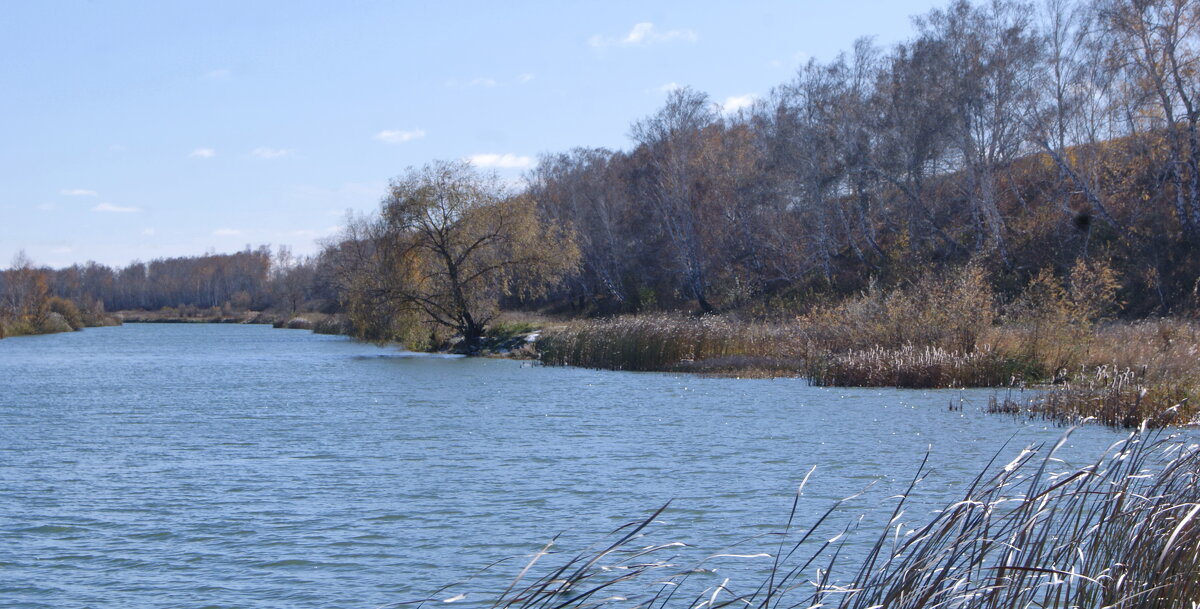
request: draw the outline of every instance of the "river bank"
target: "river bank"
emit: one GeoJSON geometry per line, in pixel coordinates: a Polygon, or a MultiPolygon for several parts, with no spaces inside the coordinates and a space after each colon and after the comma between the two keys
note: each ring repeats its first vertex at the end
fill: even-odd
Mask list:
{"type": "Polygon", "coordinates": [[[540,360],[549,365],[565,365],[617,370],[687,372],[753,377],[800,376],[820,386],[936,388],[985,387],[1010,389],[989,408],[992,412],[1070,422],[1093,418],[1111,426],[1135,427],[1146,421],[1153,427],[1196,424],[1200,410],[1200,323],[1182,319],[1151,319],[1134,322],[1112,322],[1088,326],[1007,324],[983,327],[959,348],[938,339],[919,342],[889,338],[881,328],[825,320],[799,319],[782,323],[742,322],[726,317],[646,315],[573,322],[546,330],[536,342],[540,360]],[[1034,392],[1019,391],[1033,386],[1047,390],[1034,392]]]}
{"type": "Polygon", "coordinates": [[[71,303],[63,301],[67,306],[60,304],[39,314],[23,316],[16,318],[0,318],[0,339],[12,337],[72,332],[91,327],[103,327],[121,325],[120,317],[104,313],[81,312],[71,303]]]}
{"type": "MultiPolygon", "coordinates": [[[[1200,424],[1200,324],[1192,320],[1164,318],[1127,322],[1072,323],[1068,320],[992,324],[967,331],[962,323],[901,323],[826,314],[773,322],[741,320],[737,317],[658,314],[566,321],[516,313],[492,325],[471,355],[533,360],[552,365],[617,370],[672,372],[735,377],[803,377],[816,386],[926,388],[1004,388],[987,408],[988,412],[1067,423],[1094,420],[1113,427],[1169,427],[1200,424]]],[[[277,328],[310,330],[317,333],[354,336],[354,328],[346,316],[338,314],[209,310],[118,311],[107,318],[116,323],[188,323],[267,324],[277,328]]],[[[458,346],[452,338],[433,351],[455,353],[458,346]]],[[[980,321],[966,316],[966,325],[980,321]]]]}

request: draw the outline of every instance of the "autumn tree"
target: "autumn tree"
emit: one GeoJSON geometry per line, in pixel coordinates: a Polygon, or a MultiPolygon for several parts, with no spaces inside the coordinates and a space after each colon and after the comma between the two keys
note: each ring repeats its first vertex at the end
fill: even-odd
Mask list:
{"type": "Polygon", "coordinates": [[[487,326],[498,314],[501,299],[506,296],[535,297],[577,265],[580,253],[563,230],[542,220],[532,197],[510,193],[494,174],[482,174],[465,161],[435,161],[392,180],[378,217],[361,237],[374,243],[354,255],[368,258],[375,285],[367,289],[390,315],[413,315],[423,324],[451,330],[463,337],[456,350],[470,352],[476,350],[487,326]]]}
{"type": "Polygon", "coordinates": [[[626,184],[621,180],[618,155],[608,150],[577,148],[567,153],[544,155],[529,177],[529,192],[538,202],[540,212],[549,219],[570,230],[582,256],[579,272],[571,278],[578,296],[612,301],[615,309],[625,308],[631,299],[626,279],[626,271],[639,235],[634,232],[636,224],[626,184]]]}
{"type": "Polygon", "coordinates": [[[3,291],[0,295],[0,314],[14,321],[25,323],[34,329],[42,328],[50,314],[50,295],[47,278],[48,270],[35,267],[31,259],[22,250],[13,259],[10,270],[4,272],[3,291]]]}
{"type": "Polygon", "coordinates": [[[687,87],[671,91],[664,106],[653,115],[633,124],[631,136],[642,148],[645,170],[641,190],[646,202],[654,212],[665,236],[669,255],[681,277],[681,283],[686,293],[696,300],[703,312],[713,312],[714,308],[708,299],[709,280],[703,241],[704,225],[697,183],[703,169],[698,161],[703,151],[703,130],[718,119],[715,107],[707,95],[687,87]]]}
{"type": "Polygon", "coordinates": [[[1168,158],[1165,174],[1173,188],[1175,213],[1185,236],[1193,241],[1200,232],[1200,36],[1200,6],[1192,0],[1105,0],[1100,3],[1100,15],[1115,51],[1109,61],[1126,73],[1142,95],[1141,99],[1127,100],[1141,110],[1140,115],[1152,130],[1164,136],[1168,158]]]}

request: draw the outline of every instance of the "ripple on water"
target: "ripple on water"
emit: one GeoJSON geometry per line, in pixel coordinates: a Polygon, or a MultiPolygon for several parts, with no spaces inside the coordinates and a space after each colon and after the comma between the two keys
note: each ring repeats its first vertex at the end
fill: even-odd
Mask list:
{"type": "MultiPolygon", "coordinates": [[[[986,393],[821,389],[796,380],[749,381],[538,367],[508,361],[419,357],[335,337],[256,326],[146,324],[0,342],[0,596],[8,605],[30,607],[375,607],[422,598],[440,586],[478,574],[470,591],[503,589],[532,555],[558,533],[555,558],[570,556],[673,499],[671,506],[648,531],[657,542],[681,540],[679,565],[696,565],[731,546],[750,554],[773,548],[771,536],[786,520],[800,482],[816,465],[797,510],[796,523],[809,523],[837,501],[865,491],[829,520],[840,529],[860,511],[886,516],[931,444],[930,475],[914,493],[907,514],[917,519],[955,493],[1012,437],[1009,450],[1058,438],[1061,430],[981,414],[986,393]],[[947,413],[946,402],[964,398],[964,412],[947,413]]],[[[1078,430],[1061,456],[1068,461],[1090,460],[1118,437],[1105,429],[1078,430]]],[[[753,582],[756,560],[727,559],[699,577],[704,583],[753,582]]],[[[843,553],[866,551],[850,542],[843,553]]]]}

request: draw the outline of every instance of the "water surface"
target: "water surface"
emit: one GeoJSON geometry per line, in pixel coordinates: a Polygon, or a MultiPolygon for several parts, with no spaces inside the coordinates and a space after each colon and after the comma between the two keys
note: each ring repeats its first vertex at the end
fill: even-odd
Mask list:
{"type": "MultiPolygon", "coordinates": [[[[503,557],[528,555],[559,531],[563,548],[581,548],[611,529],[673,500],[655,535],[692,544],[688,560],[777,528],[786,519],[798,482],[816,465],[798,519],[811,519],[834,500],[875,484],[852,508],[886,510],[888,495],[902,489],[928,450],[933,473],[918,488],[916,512],[949,502],[997,452],[1009,457],[1025,445],[1059,438],[1061,428],[982,414],[988,392],[815,388],[798,379],[746,380],[535,367],[517,361],[419,357],[350,340],[264,326],[141,324],[0,341],[0,605],[11,607],[372,607],[412,600],[503,557]],[[961,413],[946,407],[963,400],[961,413]]],[[[1091,426],[1077,431],[1062,454],[1072,466],[1094,458],[1123,434],[1091,426]]],[[[517,562],[479,580],[477,587],[500,589],[521,567],[517,562]]],[[[708,577],[746,576],[744,560],[708,577]]]]}

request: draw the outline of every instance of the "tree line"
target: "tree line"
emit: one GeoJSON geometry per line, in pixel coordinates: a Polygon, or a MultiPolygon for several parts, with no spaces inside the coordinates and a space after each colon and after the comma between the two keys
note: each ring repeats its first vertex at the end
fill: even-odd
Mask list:
{"type": "Polygon", "coordinates": [[[914,19],[916,36],[887,49],[865,38],[831,61],[811,61],[747,110],[724,116],[706,94],[687,88],[674,90],[660,110],[632,125],[633,150],[579,149],[544,156],[530,177],[529,192],[547,216],[570,228],[582,252],[582,265],[553,296],[610,312],[693,305],[706,313],[774,299],[801,303],[815,295],[856,293],[872,279],[893,284],[913,280],[922,269],[981,261],[993,271],[1000,288],[1013,292],[1047,266],[1064,274],[1080,257],[1108,260],[1120,271],[1131,313],[1163,313],[1196,304],[1196,241],[1200,234],[1200,4],[1190,0],[1049,0],[1036,4],[1007,0],[973,3],[962,0],[914,19]]]}
{"type": "Polygon", "coordinates": [[[231,254],[207,254],[202,256],[161,258],[145,263],[137,260],[119,269],[91,262],[58,269],[38,266],[22,252],[17,255],[8,269],[0,272],[0,325],[7,325],[10,333],[29,333],[62,329],[50,313],[58,313],[68,319],[83,315],[98,319],[105,311],[174,309],[185,311],[220,309],[226,311],[271,310],[288,313],[304,310],[336,310],[337,298],[317,276],[319,260],[315,257],[296,257],[286,246],[273,251],[266,245],[231,254]]]}
{"type": "MultiPolygon", "coordinates": [[[[345,230],[305,260],[264,247],[232,254],[158,260],[117,269],[91,264],[42,273],[49,293],[78,302],[97,301],[110,310],[180,306],[345,312],[362,337],[393,338],[431,346],[456,333],[476,341],[502,307],[538,307],[576,315],[679,309],[784,314],[859,293],[869,286],[911,285],[931,270],[984,267],[998,295],[1015,295],[1047,273],[1065,278],[1082,261],[1113,269],[1129,316],[1198,310],[1200,259],[1200,3],[1194,0],[956,1],[914,19],[913,37],[885,49],[864,38],[830,61],[810,61],[750,107],[729,115],[700,90],[676,88],[656,112],[631,124],[631,149],[581,148],[543,155],[518,189],[461,162],[435,161],[394,178],[376,213],[348,219],[345,230]]],[[[0,276],[2,294],[28,293],[29,269],[13,269],[0,276]]],[[[6,296],[7,316],[15,315],[17,297],[6,296]]]]}

